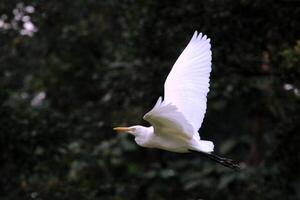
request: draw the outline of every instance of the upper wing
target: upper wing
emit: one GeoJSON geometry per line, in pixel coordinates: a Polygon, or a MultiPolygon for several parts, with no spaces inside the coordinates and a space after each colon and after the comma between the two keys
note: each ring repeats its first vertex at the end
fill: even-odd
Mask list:
{"type": "Polygon", "coordinates": [[[145,114],[143,118],[152,124],[155,130],[155,133],[158,134],[180,139],[191,139],[193,136],[193,127],[177,109],[176,106],[162,102],[162,98],[160,97],[152,110],[145,114]]]}
{"type": "MultiPolygon", "coordinates": [[[[171,103],[177,107],[179,112],[181,112],[186,120],[190,123],[196,133],[201,126],[206,110],[207,94],[209,90],[209,78],[211,70],[211,50],[210,39],[208,39],[206,35],[202,36],[202,32],[198,35],[196,30],[191,40],[179,57],[173,67],[167,78],[164,86],[165,92],[164,100],[168,103],[171,103]]],[[[198,133],[196,137],[199,137],[198,133]]]]}

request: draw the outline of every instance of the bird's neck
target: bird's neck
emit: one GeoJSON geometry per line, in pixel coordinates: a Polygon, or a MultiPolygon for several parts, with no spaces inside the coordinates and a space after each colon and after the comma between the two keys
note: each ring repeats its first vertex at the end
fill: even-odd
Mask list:
{"type": "Polygon", "coordinates": [[[141,146],[145,146],[150,137],[152,136],[154,132],[153,132],[154,130],[152,126],[150,127],[143,127],[143,128],[142,132],[139,132],[139,133],[135,135],[135,140],[137,144],[141,146]]]}

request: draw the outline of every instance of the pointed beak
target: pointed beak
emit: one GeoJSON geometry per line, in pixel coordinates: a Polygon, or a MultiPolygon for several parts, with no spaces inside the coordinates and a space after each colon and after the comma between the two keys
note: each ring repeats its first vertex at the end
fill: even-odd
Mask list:
{"type": "Polygon", "coordinates": [[[119,133],[127,133],[133,130],[131,129],[133,128],[127,127],[116,127],[112,129],[116,131],[119,133]]]}

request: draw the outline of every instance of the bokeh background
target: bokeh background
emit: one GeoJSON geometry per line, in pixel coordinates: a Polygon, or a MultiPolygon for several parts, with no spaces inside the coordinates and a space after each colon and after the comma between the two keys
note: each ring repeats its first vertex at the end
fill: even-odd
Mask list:
{"type": "Polygon", "coordinates": [[[85,200],[103,199],[110,200],[137,199],[153,200],[234,199],[244,200],[263,199],[300,199],[300,194],[300,150],[300,2],[295,0],[277,0],[252,1],[248,0],[224,1],[211,0],[203,1],[183,0],[179,1],[169,0],[161,1],[117,0],[29,1],[1,0],[0,5],[0,199],[6,200],[23,199],[56,200],[60,199],[85,200]],[[241,171],[234,171],[218,165],[197,155],[180,154],[138,147],[129,135],[118,135],[112,131],[112,127],[121,125],[148,124],[140,118],[152,108],[158,97],[163,94],[163,83],[173,64],[196,29],[211,37],[213,57],[210,92],[208,96],[208,110],[200,132],[203,139],[214,140],[217,153],[240,161],[247,167],[241,171]]]}

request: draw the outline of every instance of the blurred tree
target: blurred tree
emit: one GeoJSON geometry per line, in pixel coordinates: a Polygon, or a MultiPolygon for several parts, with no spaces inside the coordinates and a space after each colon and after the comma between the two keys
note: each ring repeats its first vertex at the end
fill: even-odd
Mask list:
{"type": "Polygon", "coordinates": [[[126,0],[121,2],[113,0],[95,1],[90,0],[64,1],[16,1],[2,0],[0,4],[0,141],[1,147],[0,162],[0,199],[7,199],[199,199],[299,199],[299,159],[300,83],[300,37],[300,8],[296,1],[212,1],[148,1],[126,0]],[[240,172],[231,171],[194,155],[183,155],[155,150],[139,149],[130,138],[114,135],[111,129],[113,125],[142,123],[141,118],[163,92],[163,83],[171,67],[195,30],[200,30],[212,39],[213,67],[207,113],[201,132],[202,137],[216,142],[216,151],[244,162],[247,168],[240,172]]]}

